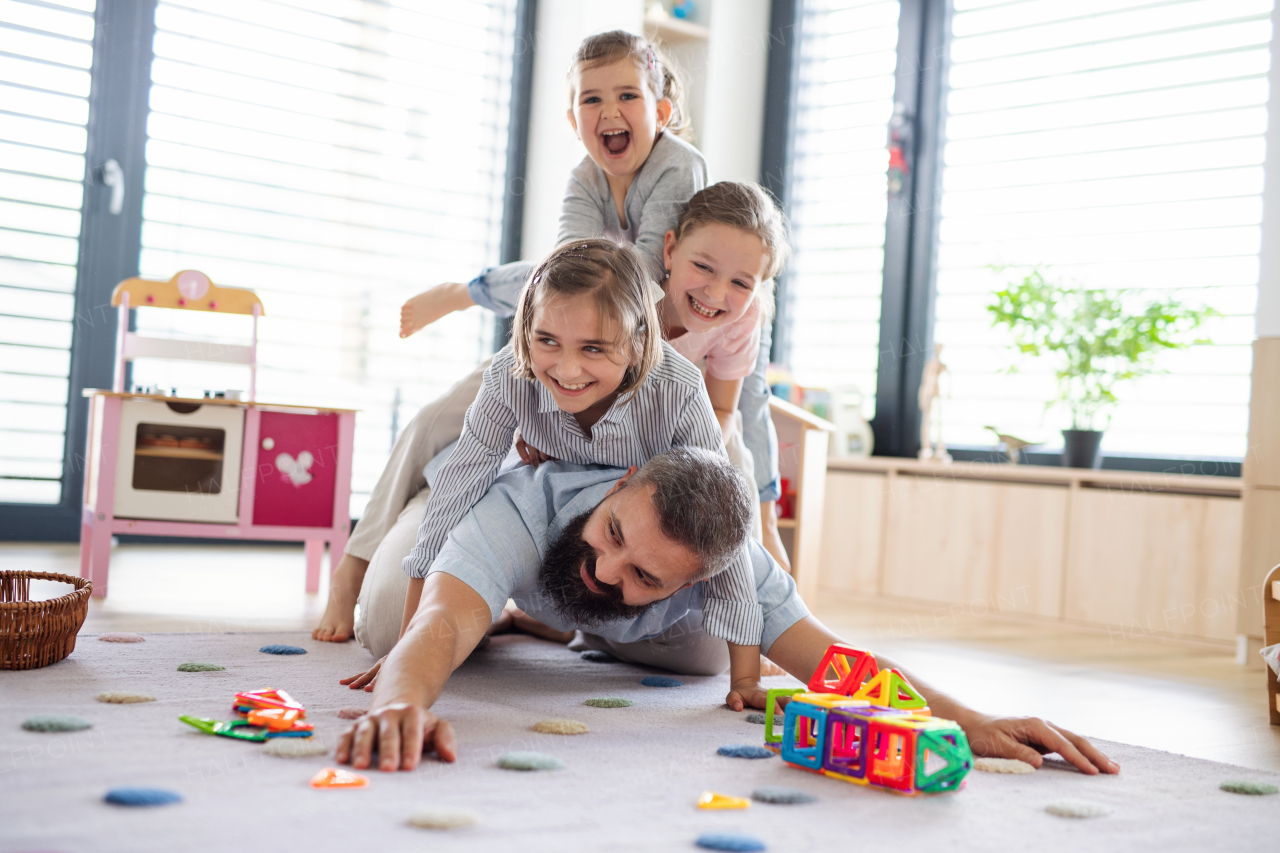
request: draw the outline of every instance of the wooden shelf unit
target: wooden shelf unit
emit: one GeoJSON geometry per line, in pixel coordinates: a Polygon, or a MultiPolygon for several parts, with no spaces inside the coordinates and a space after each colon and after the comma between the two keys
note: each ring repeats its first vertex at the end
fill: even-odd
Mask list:
{"type": "Polygon", "coordinates": [[[981,617],[996,613],[1092,625],[1108,629],[1117,640],[1138,636],[1164,635],[1226,643],[1236,639],[1236,615],[1242,599],[1239,571],[1242,522],[1242,480],[1234,478],[968,462],[942,463],[884,457],[828,460],[824,530],[818,582],[821,594],[909,600],[938,607],[939,618],[981,617]]]}

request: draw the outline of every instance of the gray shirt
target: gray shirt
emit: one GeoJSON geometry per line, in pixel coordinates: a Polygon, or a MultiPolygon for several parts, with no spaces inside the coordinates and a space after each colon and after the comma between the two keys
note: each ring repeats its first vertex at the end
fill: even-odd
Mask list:
{"type": "MultiPolygon", "coordinates": [[[[528,615],[560,631],[582,628],[559,614],[538,587],[538,574],[549,545],[572,519],[595,508],[625,471],[617,468],[552,461],[535,467],[520,466],[499,476],[486,494],[453,529],[429,572],[445,572],[463,581],[484,599],[495,620],[510,597],[528,615]]],[[[763,615],[762,649],[767,651],[782,633],[809,614],[790,577],[773,560],[758,542],[748,542],[755,596],[763,615]]],[[[617,642],[633,642],[661,634],[689,612],[703,610],[707,586],[705,582],[691,586],[652,606],[635,620],[619,620],[587,628],[590,632],[617,642]]]]}
{"type": "MultiPolygon", "coordinates": [[[[673,229],[685,205],[691,197],[707,185],[706,161],[695,147],[668,132],[660,136],[650,154],[629,187],[624,204],[627,219],[626,228],[622,227],[605,173],[588,156],[572,170],[565,192],[556,241],[601,237],[635,244],[647,262],[654,281],[661,281],[665,274],[662,253],[666,232],[673,229]]],[[[503,316],[512,315],[520,292],[533,267],[533,263],[521,261],[487,269],[467,286],[474,302],[503,316]]]]}

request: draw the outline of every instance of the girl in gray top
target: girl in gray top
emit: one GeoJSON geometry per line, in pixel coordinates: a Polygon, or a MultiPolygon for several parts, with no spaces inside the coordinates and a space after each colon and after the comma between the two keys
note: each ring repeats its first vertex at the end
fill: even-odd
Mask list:
{"type": "MultiPolygon", "coordinates": [[[[654,46],[642,38],[619,30],[588,37],[576,52],[569,73],[569,121],[588,154],[571,173],[562,205],[557,241],[602,237],[637,245],[655,282],[663,278],[662,250],[666,232],[674,228],[685,203],[707,184],[707,164],[699,151],[679,136],[688,131],[682,108],[682,83],[654,46]]],[[[509,317],[533,264],[518,262],[487,269],[469,284],[446,283],[410,298],[401,309],[401,337],[407,337],[447,314],[478,304],[509,317]]]]}

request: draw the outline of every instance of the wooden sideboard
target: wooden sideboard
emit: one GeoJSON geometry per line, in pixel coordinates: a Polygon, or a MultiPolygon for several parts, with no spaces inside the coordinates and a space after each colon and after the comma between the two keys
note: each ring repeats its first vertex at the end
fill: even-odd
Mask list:
{"type": "Polygon", "coordinates": [[[1241,589],[1239,578],[1242,520],[1241,479],[962,462],[945,464],[894,458],[828,459],[823,531],[817,586],[820,595],[891,598],[931,605],[935,620],[1003,614],[1106,627],[1116,638],[1161,635],[1234,642],[1241,602],[1258,590],[1241,589]]]}

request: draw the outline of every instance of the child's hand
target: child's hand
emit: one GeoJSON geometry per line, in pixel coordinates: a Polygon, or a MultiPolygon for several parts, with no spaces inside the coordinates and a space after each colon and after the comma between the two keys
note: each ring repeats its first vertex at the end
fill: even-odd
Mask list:
{"type": "Polygon", "coordinates": [[[518,454],[522,460],[528,465],[535,467],[543,462],[550,461],[556,461],[556,457],[550,457],[539,450],[526,443],[517,429],[515,436],[515,446],[518,454]]]}
{"type": "Polygon", "coordinates": [[[349,685],[350,689],[359,689],[363,688],[366,692],[372,692],[376,678],[382,664],[386,660],[386,656],[380,659],[371,667],[363,673],[340,680],[340,684],[349,685]]]}
{"type": "Polygon", "coordinates": [[[463,310],[475,304],[470,295],[465,284],[452,282],[439,285],[410,298],[401,308],[400,338],[406,338],[432,323],[453,312],[463,310]]]}
{"type": "Polygon", "coordinates": [[[733,711],[742,711],[745,706],[765,710],[767,698],[767,690],[760,685],[758,678],[752,677],[734,681],[726,698],[726,703],[733,711]]]}

